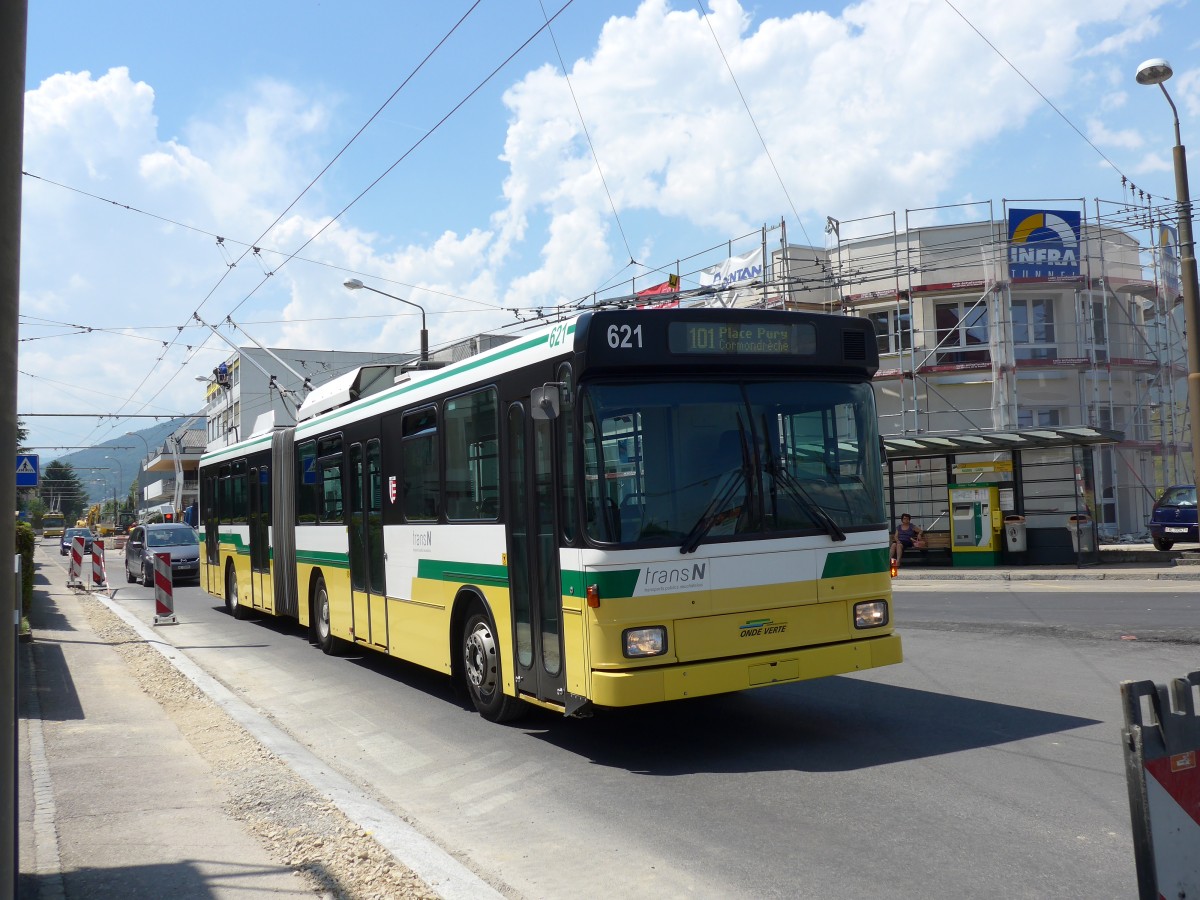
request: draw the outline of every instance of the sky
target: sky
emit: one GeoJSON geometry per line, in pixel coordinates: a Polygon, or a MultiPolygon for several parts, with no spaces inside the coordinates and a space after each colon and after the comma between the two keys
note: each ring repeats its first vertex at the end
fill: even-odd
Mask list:
{"type": "Polygon", "coordinates": [[[698,268],[759,246],[764,225],[770,241],[828,247],[827,216],[874,231],[878,222],[980,220],[1014,199],[1120,203],[1132,198],[1129,183],[1157,198],[1174,198],[1172,113],[1160,90],[1134,82],[1139,62],[1165,56],[1176,72],[1167,85],[1200,170],[1200,0],[866,0],[860,3],[731,0],[441,0],[437,3],[301,0],[182,4],[128,0],[34,0],[30,3],[25,109],[18,413],[103,413],[105,418],[29,416],[27,443],[48,462],[57,446],[92,445],[145,426],[149,415],[191,414],[203,407],[203,378],[238,345],[412,353],[419,347],[420,314],[388,297],[342,287],[349,277],[423,307],[433,349],[483,331],[505,329],[590,295],[627,294],[682,271],[686,287],[698,268]]]}

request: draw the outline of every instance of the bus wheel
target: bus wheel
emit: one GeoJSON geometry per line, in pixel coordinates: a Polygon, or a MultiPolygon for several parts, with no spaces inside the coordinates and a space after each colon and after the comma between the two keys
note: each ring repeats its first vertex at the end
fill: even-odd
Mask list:
{"type": "Polygon", "coordinates": [[[312,617],[315,639],[322,652],[328,655],[335,655],[340,651],[341,641],[333,635],[330,620],[330,605],[328,592],[323,576],[319,575],[314,587],[312,617]]]}
{"type": "Polygon", "coordinates": [[[482,717],[493,722],[512,721],[524,712],[524,703],[504,694],[498,647],[495,637],[496,631],[488,614],[477,606],[466,621],[462,635],[462,650],[463,672],[468,692],[475,707],[482,717]]]}
{"type": "Polygon", "coordinates": [[[226,580],[225,600],[227,611],[236,619],[243,619],[247,616],[244,608],[238,604],[238,590],[235,566],[230,562],[226,569],[226,580]]]}

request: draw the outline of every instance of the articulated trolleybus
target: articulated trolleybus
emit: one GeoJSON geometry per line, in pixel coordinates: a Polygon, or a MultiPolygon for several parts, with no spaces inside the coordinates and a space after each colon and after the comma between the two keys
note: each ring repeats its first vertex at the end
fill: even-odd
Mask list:
{"type": "Polygon", "coordinates": [[[295,618],[327,654],[349,647],[376,650],[459,678],[482,716],[502,722],[534,704],[569,715],[854,672],[901,661],[901,642],[893,627],[877,418],[870,381],[878,363],[874,334],[864,318],[744,309],[604,309],[584,313],[442,368],[410,370],[370,366],[316,389],[304,402],[296,426],[279,428],[205,455],[200,470],[205,585],[238,619],[253,612],[295,618]]]}

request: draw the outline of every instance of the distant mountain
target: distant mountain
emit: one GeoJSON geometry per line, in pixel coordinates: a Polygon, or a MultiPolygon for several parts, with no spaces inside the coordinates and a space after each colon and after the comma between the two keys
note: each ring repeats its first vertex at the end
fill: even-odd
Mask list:
{"type": "MultiPolygon", "coordinates": [[[[133,434],[137,436],[120,435],[88,449],[54,458],[71,466],[89,493],[91,503],[113,498],[114,483],[120,484],[117,495],[124,499],[130,485],[137,476],[148,447],[152,455],[163,446],[167,437],[185,422],[187,418],[176,418],[156,423],[133,434]],[[113,449],[117,447],[126,447],[130,449],[113,449]],[[99,479],[103,484],[92,480],[99,479]],[[105,457],[113,457],[114,461],[105,457]]],[[[154,482],[163,476],[160,472],[144,478],[142,482],[154,482]]],[[[42,460],[42,468],[52,460],[42,460]]]]}

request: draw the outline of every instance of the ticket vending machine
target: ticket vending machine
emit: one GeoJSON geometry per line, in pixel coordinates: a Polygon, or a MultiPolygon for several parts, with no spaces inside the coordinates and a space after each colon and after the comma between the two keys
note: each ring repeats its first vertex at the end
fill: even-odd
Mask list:
{"type": "Polygon", "coordinates": [[[957,566],[972,566],[983,567],[996,565],[999,560],[1003,533],[998,486],[993,484],[948,485],[951,517],[951,548],[953,564],[957,566]]]}

